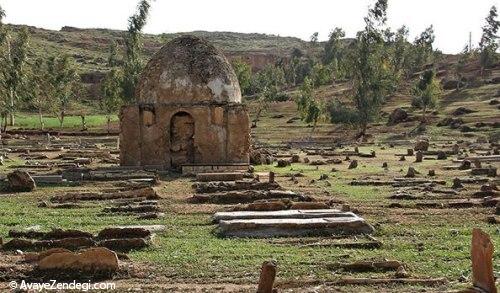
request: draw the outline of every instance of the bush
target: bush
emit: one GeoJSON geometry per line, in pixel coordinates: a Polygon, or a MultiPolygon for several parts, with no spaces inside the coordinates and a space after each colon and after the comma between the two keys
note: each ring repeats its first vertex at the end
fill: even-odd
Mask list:
{"type": "Polygon", "coordinates": [[[340,101],[338,100],[334,100],[328,104],[326,108],[328,113],[330,117],[330,122],[333,123],[358,124],[361,120],[361,116],[360,118],[359,112],[354,109],[349,107],[340,101]]]}

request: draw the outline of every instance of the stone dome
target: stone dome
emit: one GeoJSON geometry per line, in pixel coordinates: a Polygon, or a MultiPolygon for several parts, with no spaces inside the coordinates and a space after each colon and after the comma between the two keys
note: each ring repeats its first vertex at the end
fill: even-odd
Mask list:
{"type": "Polygon", "coordinates": [[[222,52],[203,39],[188,35],[171,40],[157,52],[149,62],[141,75],[137,89],[136,95],[139,103],[179,104],[221,103],[241,103],[241,92],[237,78],[232,67],[222,52]]]}

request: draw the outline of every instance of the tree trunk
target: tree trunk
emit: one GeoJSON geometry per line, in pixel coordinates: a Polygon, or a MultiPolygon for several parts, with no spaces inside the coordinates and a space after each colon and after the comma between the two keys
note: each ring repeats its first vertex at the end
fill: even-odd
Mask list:
{"type": "Polygon", "coordinates": [[[81,121],[82,127],[82,131],[85,131],[86,130],[86,126],[85,117],[84,115],[81,115],[81,121]]]}
{"type": "Polygon", "coordinates": [[[110,131],[111,117],[108,115],[107,118],[107,132],[109,135],[110,131]]]}
{"type": "Polygon", "coordinates": [[[64,127],[63,126],[65,116],[65,112],[63,109],[60,113],[60,117],[58,117],[59,119],[60,124],[60,128],[64,127]]]}
{"type": "Polygon", "coordinates": [[[252,127],[252,128],[256,128],[257,126],[257,122],[259,121],[262,110],[262,107],[260,107],[256,114],[256,117],[253,122],[252,127]]]}
{"type": "Polygon", "coordinates": [[[9,122],[9,126],[13,126],[15,125],[14,108],[14,93],[13,89],[10,89],[9,92],[10,105],[9,116],[10,120],[9,122]]]}
{"type": "Polygon", "coordinates": [[[7,126],[8,122],[7,124],[8,115],[7,114],[3,117],[2,122],[3,133],[4,132],[8,131],[7,130],[7,126]]]}
{"type": "Polygon", "coordinates": [[[43,114],[40,108],[39,111],[39,116],[40,130],[44,131],[42,130],[44,130],[43,114]]]}

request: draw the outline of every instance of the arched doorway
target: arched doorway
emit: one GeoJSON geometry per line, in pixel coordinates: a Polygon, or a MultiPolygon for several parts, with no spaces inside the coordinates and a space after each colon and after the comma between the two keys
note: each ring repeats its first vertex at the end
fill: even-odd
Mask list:
{"type": "Polygon", "coordinates": [[[195,125],[193,117],[189,113],[183,112],[179,112],[172,117],[170,125],[170,150],[171,166],[174,168],[179,168],[182,164],[193,163],[194,161],[194,141],[195,125]]]}

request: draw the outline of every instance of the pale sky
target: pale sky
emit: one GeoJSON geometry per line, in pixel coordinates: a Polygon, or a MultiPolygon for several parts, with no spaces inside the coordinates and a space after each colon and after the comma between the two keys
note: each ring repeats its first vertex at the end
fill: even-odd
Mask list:
{"type": "MultiPolygon", "coordinates": [[[[357,31],[363,29],[363,18],[367,13],[367,7],[376,0],[196,0],[156,0],[153,4],[149,21],[145,29],[146,33],[183,32],[198,30],[266,33],[283,36],[294,36],[308,41],[311,34],[318,31],[320,40],[326,40],[330,31],[335,27],[342,27],[346,32],[348,37],[354,37],[357,31]]],[[[388,23],[393,29],[405,24],[410,28],[410,40],[432,23],[435,29],[437,48],[446,53],[456,53],[462,50],[469,38],[469,32],[472,32],[473,44],[477,45],[481,35],[481,28],[491,6],[496,5],[498,9],[500,0],[389,0],[388,23]]],[[[71,26],[83,28],[95,28],[126,29],[128,17],[134,12],[138,0],[0,0],[0,5],[7,13],[6,22],[58,30],[63,26],[71,26]]]]}

